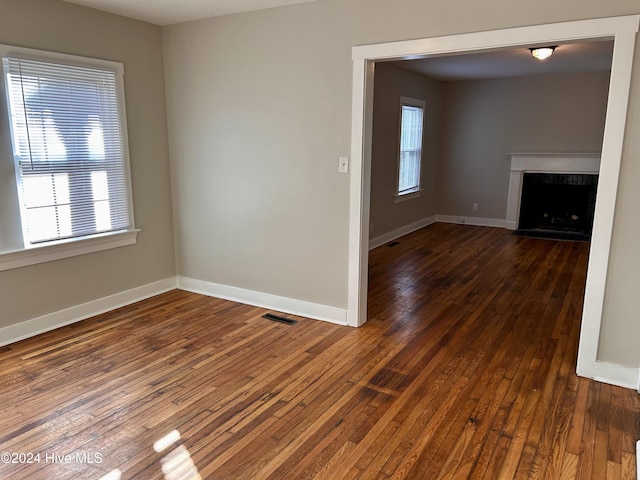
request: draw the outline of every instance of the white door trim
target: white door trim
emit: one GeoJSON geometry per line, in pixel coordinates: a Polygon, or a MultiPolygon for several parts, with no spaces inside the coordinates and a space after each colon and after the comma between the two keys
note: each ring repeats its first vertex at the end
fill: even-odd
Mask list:
{"type": "Polygon", "coordinates": [[[573,40],[607,38],[614,39],[614,48],[597,199],[584,302],[577,371],[579,375],[594,378],[595,370],[616,199],[636,34],[640,21],[640,15],[632,15],[507,29],[352,47],[353,77],[350,197],[348,297],[347,324],[353,326],[360,326],[366,322],[371,151],[372,97],[375,62],[380,60],[405,59],[430,56],[545,43],[559,43],[573,40]]]}

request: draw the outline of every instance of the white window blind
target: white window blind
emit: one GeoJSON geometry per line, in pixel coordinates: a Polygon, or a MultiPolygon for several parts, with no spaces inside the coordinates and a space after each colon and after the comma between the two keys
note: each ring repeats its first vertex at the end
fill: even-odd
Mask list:
{"type": "Polygon", "coordinates": [[[398,196],[419,190],[420,186],[420,171],[422,146],[424,109],[419,106],[402,104],[401,112],[400,156],[399,161],[398,186],[398,196]]]}
{"type": "Polygon", "coordinates": [[[71,65],[23,58],[5,57],[3,61],[7,92],[13,147],[20,201],[25,246],[116,231],[126,230],[132,227],[127,163],[124,155],[118,73],[111,69],[71,65]]]}

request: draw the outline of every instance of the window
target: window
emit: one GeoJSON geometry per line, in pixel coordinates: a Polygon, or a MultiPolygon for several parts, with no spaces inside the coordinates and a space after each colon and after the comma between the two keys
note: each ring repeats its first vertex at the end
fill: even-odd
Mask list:
{"type": "Polygon", "coordinates": [[[26,248],[40,243],[130,229],[128,182],[122,143],[122,133],[115,71],[90,67],[81,67],[22,58],[8,57],[3,59],[14,156],[24,241],[26,248]]]}
{"type": "Polygon", "coordinates": [[[15,185],[0,192],[0,201],[10,206],[0,210],[0,270],[136,243],[129,173],[122,64],[111,62],[0,45],[4,76],[0,78],[0,89],[5,90],[8,131],[0,131],[0,137],[11,136],[11,146],[0,148],[0,168],[14,170],[15,185]]]}
{"type": "Polygon", "coordinates": [[[401,113],[397,191],[397,200],[403,200],[418,195],[420,189],[423,129],[423,125],[425,102],[421,100],[411,99],[405,97],[401,97],[401,113]]]}

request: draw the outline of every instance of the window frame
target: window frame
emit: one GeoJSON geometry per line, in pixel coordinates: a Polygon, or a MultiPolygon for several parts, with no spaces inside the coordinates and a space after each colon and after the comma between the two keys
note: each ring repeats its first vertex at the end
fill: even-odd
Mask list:
{"type": "MultiPolygon", "coordinates": [[[[64,65],[110,69],[115,72],[118,104],[117,106],[120,117],[122,137],[122,150],[130,226],[126,229],[103,233],[96,233],[74,238],[57,240],[31,245],[24,244],[20,247],[0,251],[0,271],[106,250],[136,243],[139,230],[135,226],[133,194],[131,184],[131,176],[124,82],[124,65],[118,62],[8,45],[0,44],[0,58],[15,56],[41,61],[59,63],[64,65]]],[[[1,114],[5,119],[9,119],[6,84],[4,74],[0,77],[1,114]]],[[[15,173],[16,168],[12,145],[8,145],[0,151],[0,161],[11,161],[15,173]]],[[[22,223],[19,237],[23,236],[22,223]]],[[[5,132],[11,139],[10,132],[5,132]]],[[[6,194],[11,196],[14,191],[6,194]]],[[[22,214],[17,212],[18,218],[22,214]]],[[[11,129],[7,122],[6,127],[11,129]]]]}
{"type": "Polygon", "coordinates": [[[419,197],[422,191],[422,181],[424,141],[425,125],[426,101],[419,99],[401,96],[399,108],[398,145],[398,152],[396,170],[394,204],[419,197]],[[403,111],[404,106],[419,108],[422,110],[422,127],[420,147],[420,153],[418,163],[419,170],[417,187],[405,192],[400,193],[400,175],[402,152],[403,111]]]}

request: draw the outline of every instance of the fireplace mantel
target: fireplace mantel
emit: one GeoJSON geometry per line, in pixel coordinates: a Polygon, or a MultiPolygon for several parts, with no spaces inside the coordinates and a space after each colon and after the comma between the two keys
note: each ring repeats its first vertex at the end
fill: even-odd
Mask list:
{"type": "Polygon", "coordinates": [[[564,173],[599,174],[601,153],[513,153],[509,155],[511,163],[506,225],[508,229],[517,230],[522,190],[522,180],[524,173],[530,172],[541,173],[564,173]]]}

